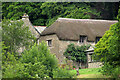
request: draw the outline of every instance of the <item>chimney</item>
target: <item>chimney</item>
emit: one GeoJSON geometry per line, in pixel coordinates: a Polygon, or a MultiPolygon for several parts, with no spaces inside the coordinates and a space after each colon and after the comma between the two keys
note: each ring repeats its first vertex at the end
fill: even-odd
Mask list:
{"type": "Polygon", "coordinates": [[[29,19],[29,17],[25,12],[24,15],[23,14],[22,19],[29,19]]]}

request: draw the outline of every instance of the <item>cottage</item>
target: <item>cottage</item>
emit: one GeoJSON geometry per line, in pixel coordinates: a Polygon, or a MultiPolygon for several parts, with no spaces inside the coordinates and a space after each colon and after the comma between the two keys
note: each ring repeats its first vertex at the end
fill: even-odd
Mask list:
{"type": "MultiPolygon", "coordinates": [[[[33,25],[29,19],[29,16],[25,13],[22,17],[21,21],[22,20],[24,22],[23,26],[25,26],[29,27],[29,29],[34,36],[36,37],[37,41],[37,43],[39,43],[39,39],[41,32],[47,27],[45,26],[33,26],[33,25]]],[[[23,47],[18,50],[19,53],[23,52],[25,48],[23,47]]],[[[20,21],[19,19],[18,21],[20,21]]]]}
{"type": "Polygon", "coordinates": [[[47,28],[42,32],[40,37],[39,39],[40,43],[42,41],[46,41],[48,46],[49,46],[49,48],[51,52],[51,53],[55,54],[58,59],[60,64],[63,64],[65,60],[65,56],[63,54],[67,47],[70,43],[74,43],[76,45],[80,45],[78,46],[85,44],[91,44],[93,46],[97,43],[104,34],[106,30],[107,31],[109,29],[110,25],[111,25],[117,22],[117,21],[108,20],[104,20],[88,19],[76,19],[64,18],[60,18],[56,20],[52,25],[47,28]]]}

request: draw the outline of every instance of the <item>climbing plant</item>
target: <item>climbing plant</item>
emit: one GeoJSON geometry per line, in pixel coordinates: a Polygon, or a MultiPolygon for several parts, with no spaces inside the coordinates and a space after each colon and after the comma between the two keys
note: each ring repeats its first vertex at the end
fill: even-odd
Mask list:
{"type": "Polygon", "coordinates": [[[85,50],[86,50],[91,46],[89,45],[75,46],[74,44],[70,44],[69,46],[68,44],[68,47],[64,53],[65,56],[67,56],[65,57],[69,59],[80,63],[81,62],[82,63],[86,63],[87,59],[86,53],[85,50]]]}

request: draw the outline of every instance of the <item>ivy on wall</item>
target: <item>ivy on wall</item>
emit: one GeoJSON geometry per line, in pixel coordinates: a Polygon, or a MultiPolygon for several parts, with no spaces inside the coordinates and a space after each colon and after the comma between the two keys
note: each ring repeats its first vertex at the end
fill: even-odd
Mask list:
{"type": "Polygon", "coordinates": [[[75,46],[74,44],[70,44],[69,46],[68,44],[68,47],[64,53],[64,54],[66,57],[67,58],[70,60],[71,60],[81,63],[86,63],[87,61],[87,56],[85,50],[86,50],[91,46],[89,45],[75,46]]]}

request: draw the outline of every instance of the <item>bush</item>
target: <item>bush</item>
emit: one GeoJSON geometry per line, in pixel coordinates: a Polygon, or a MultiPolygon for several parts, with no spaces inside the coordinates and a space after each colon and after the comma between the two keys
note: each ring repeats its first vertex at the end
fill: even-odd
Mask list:
{"type": "Polygon", "coordinates": [[[100,71],[101,72],[105,75],[112,76],[110,77],[118,79],[120,74],[120,66],[118,66],[114,67],[114,66],[107,63],[106,62],[100,71]]]}
{"type": "Polygon", "coordinates": [[[26,70],[29,74],[30,75],[35,77],[36,74],[39,75],[37,76],[42,78],[48,76],[46,77],[50,76],[48,77],[53,77],[52,70],[53,72],[53,68],[54,70],[58,65],[57,66],[57,61],[56,57],[52,54],[50,52],[47,47],[46,43],[45,42],[41,42],[43,43],[40,43],[40,45],[36,45],[36,43],[29,51],[25,51],[23,54],[23,58],[22,56],[21,61],[22,63],[26,63],[27,64],[26,68],[27,66],[28,70],[26,70]]]}
{"type": "Polygon", "coordinates": [[[41,44],[39,45],[34,44],[34,46],[32,46],[32,48],[28,50],[25,50],[23,54],[22,52],[22,56],[20,58],[16,58],[13,54],[9,53],[5,53],[4,51],[3,56],[3,63],[2,67],[3,65],[2,71],[3,69],[2,73],[3,71],[3,78],[42,78],[46,77],[48,78],[53,77],[53,69],[56,69],[58,65],[57,66],[57,61],[54,55],[51,54],[46,45],[45,42],[41,42],[43,43],[39,43],[41,44]]]}
{"type": "Polygon", "coordinates": [[[73,68],[76,68],[76,66],[73,66],[73,68]]]}
{"type": "Polygon", "coordinates": [[[60,68],[59,68],[53,71],[53,78],[71,78],[75,77],[76,74],[71,72],[68,70],[60,68]]]}
{"type": "Polygon", "coordinates": [[[68,47],[64,53],[64,54],[68,59],[81,63],[79,62],[84,63],[88,62],[87,61],[87,56],[85,52],[85,50],[86,50],[91,46],[89,45],[85,46],[87,45],[77,46],[73,45],[75,44],[71,44],[69,45],[68,46],[68,47]]]}
{"type": "Polygon", "coordinates": [[[81,69],[81,67],[78,68],[81,69]]]}
{"type": "Polygon", "coordinates": [[[5,48],[1,51],[3,51],[3,55],[2,70],[3,78],[37,78],[42,79],[46,77],[47,79],[52,78],[70,78],[74,77],[75,74],[68,71],[69,70],[58,68],[56,57],[52,54],[51,54],[46,45],[45,42],[41,42],[43,43],[39,43],[41,44],[39,45],[34,44],[31,49],[23,51],[25,52],[23,53],[22,54],[20,58],[19,58],[14,55],[14,53],[11,53],[7,52],[7,54],[4,49],[7,47],[3,46],[2,48],[5,48]]]}

